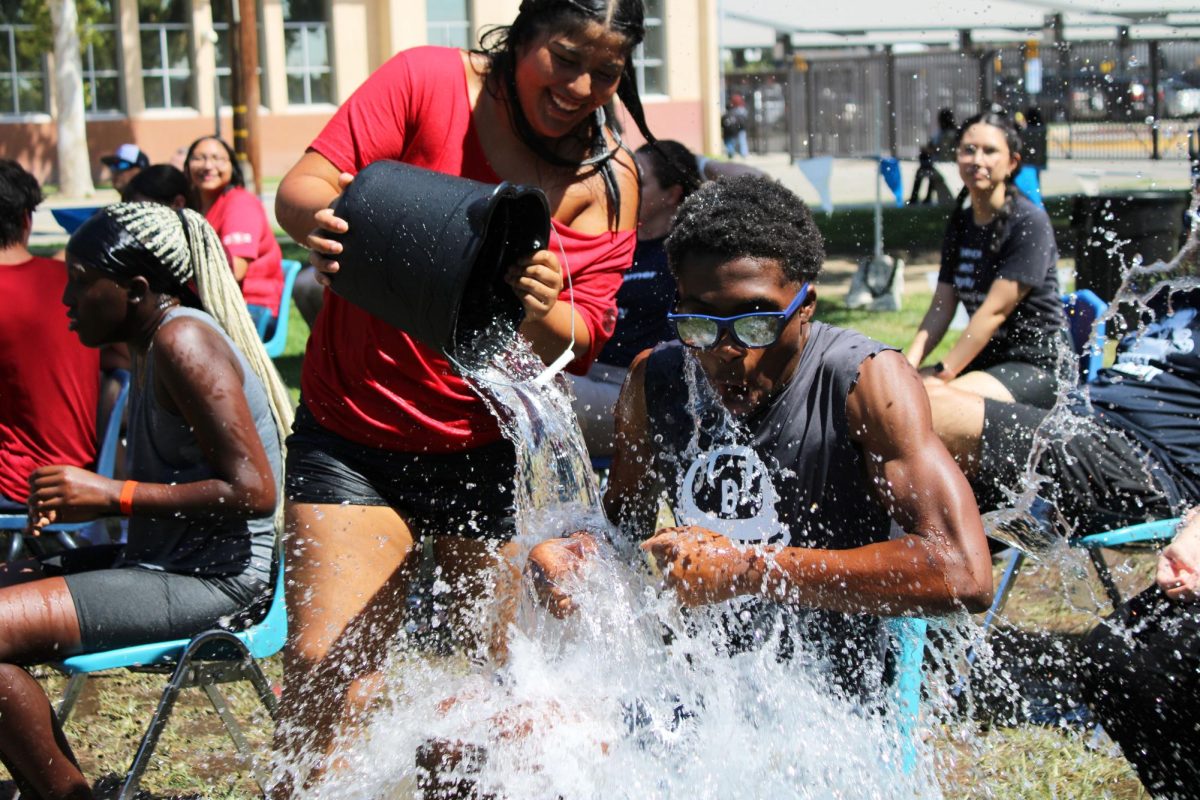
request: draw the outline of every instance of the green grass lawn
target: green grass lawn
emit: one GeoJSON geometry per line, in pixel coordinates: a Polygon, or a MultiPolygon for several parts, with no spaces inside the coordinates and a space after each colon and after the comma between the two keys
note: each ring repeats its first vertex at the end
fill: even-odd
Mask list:
{"type": "MultiPolygon", "coordinates": [[[[1147,798],[1124,759],[1088,747],[1089,733],[1078,728],[962,720],[931,731],[939,778],[947,798],[1048,798],[1088,800],[1095,798],[1147,798]]],[[[143,783],[149,797],[196,797],[237,798],[258,796],[245,765],[235,756],[215,714],[199,691],[185,691],[143,783]]],[[[86,773],[94,779],[123,773],[164,682],[163,676],[122,673],[92,679],[67,730],[86,773]]],[[[1027,568],[1008,603],[1006,618],[995,635],[1002,639],[1024,635],[1071,638],[1092,627],[1107,610],[1096,582],[1077,561],[1035,564],[1027,568]]],[[[833,301],[821,296],[816,317],[832,324],[856,329],[888,344],[903,348],[912,336],[931,298],[929,293],[906,294],[904,311],[893,313],[850,311],[840,306],[841,293],[832,291],[833,301]]],[[[228,692],[236,715],[245,721],[253,750],[269,758],[270,726],[247,687],[234,687],[228,692]]],[[[275,361],[296,400],[307,327],[293,305],[286,353],[275,361]]],[[[1128,561],[1117,575],[1129,589],[1146,585],[1152,558],[1128,561]]],[[[44,667],[38,673],[54,698],[62,692],[63,680],[44,667]]],[[[273,680],[279,680],[278,656],[265,664],[273,680]]],[[[951,335],[930,358],[935,360],[951,346],[951,335]]],[[[303,257],[302,252],[284,252],[287,257],[303,257]]]]}

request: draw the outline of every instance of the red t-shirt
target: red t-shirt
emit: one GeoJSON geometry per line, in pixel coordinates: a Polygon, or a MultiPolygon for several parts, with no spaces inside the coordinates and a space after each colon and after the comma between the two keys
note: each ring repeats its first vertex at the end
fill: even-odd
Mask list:
{"type": "Polygon", "coordinates": [[[95,431],[99,381],[99,351],[83,346],[71,330],[61,298],[66,284],[66,267],[62,261],[35,257],[21,264],[0,266],[0,297],[5,298],[5,310],[0,315],[0,495],[11,501],[24,502],[27,496],[29,474],[36,468],[49,465],[92,466],[96,455],[95,431]]]}
{"type": "MultiPolygon", "coordinates": [[[[304,402],[322,426],[354,442],[395,451],[457,452],[499,440],[501,431],[480,399],[453,370],[442,355],[329,291],[307,346],[302,377],[304,402]]],[[[377,70],[339,109],[311,146],[340,170],[354,173],[376,160],[391,159],[492,184],[501,182],[487,161],[472,123],[467,82],[459,49],[422,47],[399,53],[377,70]]],[[[616,316],[615,296],[634,251],[637,236],[634,230],[587,235],[554,221],[549,249],[557,254],[573,280],[575,307],[590,331],[589,353],[571,363],[570,370],[582,375],[612,334],[616,316]]],[[[570,301],[565,283],[561,301],[570,301]]]]}
{"type": "Polygon", "coordinates": [[[231,187],[221,194],[205,216],[218,234],[229,258],[239,257],[250,262],[241,284],[242,294],[247,304],[264,306],[271,309],[273,317],[277,315],[284,284],[284,278],[281,265],[282,254],[261,202],[251,193],[241,187],[231,187]]]}

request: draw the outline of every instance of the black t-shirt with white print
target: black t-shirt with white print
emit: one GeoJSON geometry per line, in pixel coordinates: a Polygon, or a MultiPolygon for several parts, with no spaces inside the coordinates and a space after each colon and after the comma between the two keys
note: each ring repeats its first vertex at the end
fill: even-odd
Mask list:
{"type": "Polygon", "coordinates": [[[996,278],[1010,279],[1033,288],[999,328],[985,348],[962,372],[986,368],[1007,361],[1027,362],[1051,372],[1055,370],[1059,342],[1066,328],[1056,274],[1058,252],[1048,214],[1015,190],[1011,215],[998,248],[993,252],[993,239],[997,235],[998,219],[984,226],[975,225],[969,208],[950,217],[944,241],[938,282],[952,284],[969,314],[976,313],[996,278]]]}

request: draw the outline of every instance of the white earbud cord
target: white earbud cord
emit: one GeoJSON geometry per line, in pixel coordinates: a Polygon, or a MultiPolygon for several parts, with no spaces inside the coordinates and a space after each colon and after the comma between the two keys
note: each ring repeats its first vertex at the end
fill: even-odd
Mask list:
{"type": "Polygon", "coordinates": [[[562,237],[551,227],[551,236],[557,236],[560,255],[562,259],[562,265],[566,275],[569,301],[571,307],[570,340],[565,350],[531,382],[536,386],[545,386],[575,358],[573,350],[576,342],[576,313],[571,270],[562,243],[562,237]]]}

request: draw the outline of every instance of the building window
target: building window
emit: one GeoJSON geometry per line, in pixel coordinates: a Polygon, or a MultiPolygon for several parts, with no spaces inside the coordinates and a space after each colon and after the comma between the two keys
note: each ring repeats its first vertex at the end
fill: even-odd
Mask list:
{"type": "Polygon", "coordinates": [[[665,52],[665,41],[662,10],[663,0],[645,0],[645,33],[643,41],[634,52],[633,58],[639,93],[643,95],[666,95],[664,60],[665,52]]]}
{"type": "MultiPolygon", "coordinates": [[[[215,56],[219,96],[218,101],[222,107],[230,106],[232,97],[231,70],[233,46],[230,18],[232,4],[239,0],[214,0],[212,7],[213,29],[217,36],[215,56]]],[[[261,0],[257,9],[257,32],[259,56],[257,71],[261,104],[267,105],[266,89],[262,64],[265,59],[261,0]]]]}
{"type": "Polygon", "coordinates": [[[34,28],[24,20],[21,9],[22,0],[0,0],[0,115],[18,115],[48,112],[47,75],[45,53],[37,43],[34,28]]]}
{"type": "Polygon", "coordinates": [[[471,45],[471,24],[467,0],[427,0],[427,44],[468,49],[471,45]]]}
{"type": "Polygon", "coordinates": [[[324,0],[284,0],[285,71],[287,76],[288,102],[292,105],[328,104],[333,102],[332,79],[328,41],[328,24],[324,0]]]}
{"type": "Polygon", "coordinates": [[[99,20],[90,26],[90,37],[82,49],[81,55],[85,105],[87,112],[121,112],[118,37],[111,0],[96,0],[100,10],[99,20]]]}
{"type": "Polygon", "coordinates": [[[145,105],[148,109],[194,108],[195,104],[192,81],[191,46],[191,30],[187,0],[139,0],[139,28],[142,63],[142,74],[145,105]]]}

